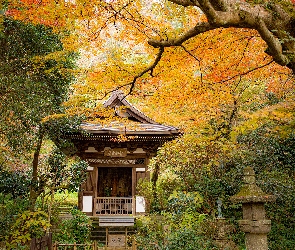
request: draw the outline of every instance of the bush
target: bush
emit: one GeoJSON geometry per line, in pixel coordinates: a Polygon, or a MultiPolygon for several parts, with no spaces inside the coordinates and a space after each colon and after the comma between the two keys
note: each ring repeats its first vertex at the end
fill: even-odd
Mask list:
{"type": "Polygon", "coordinates": [[[18,197],[14,199],[12,195],[11,194],[5,195],[7,194],[0,193],[0,242],[5,240],[5,237],[10,234],[11,230],[12,227],[16,220],[18,214],[22,213],[24,211],[28,208],[29,203],[27,199],[25,199],[18,197]]]}
{"type": "Polygon", "coordinates": [[[34,212],[28,211],[24,211],[23,213],[19,214],[17,218],[12,226],[10,234],[6,236],[6,249],[15,249],[24,248],[29,245],[32,238],[39,238],[45,235],[46,230],[51,226],[48,222],[48,217],[46,213],[40,210],[34,212]]]}
{"type": "Polygon", "coordinates": [[[84,213],[77,209],[72,209],[71,212],[73,218],[65,220],[61,222],[58,229],[60,230],[58,234],[54,235],[54,240],[60,243],[76,243],[81,244],[89,242],[92,227],[90,218],[84,214],[84,213]]]}
{"type": "Polygon", "coordinates": [[[13,198],[22,197],[27,197],[29,192],[30,180],[30,174],[22,171],[10,171],[3,169],[0,166],[0,176],[1,174],[0,183],[0,193],[7,194],[11,194],[13,198]]]}
{"type": "Polygon", "coordinates": [[[152,214],[147,216],[141,217],[136,220],[136,225],[137,231],[135,238],[139,246],[138,249],[155,249],[155,248],[171,250],[182,249],[192,250],[199,249],[214,249],[213,243],[205,233],[204,229],[208,223],[204,223],[206,215],[198,213],[196,209],[200,207],[202,202],[202,199],[198,193],[194,192],[194,193],[178,191],[175,191],[169,198],[167,202],[168,208],[159,215],[152,214]]]}
{"type": "Polygon", "coordinates": [[[175,231],[171,233],[170,234],[168,238],[168,243],[166,247],[167,250],[177,250],[181,249],[190,250],[195,250],[199,249],[202,250],[209,249],[211,250],[219,248],[214,247],[212,242],[208,239],[202,235],[200,235],[196,234],[195,230],[194,230],[190,228],[182,228],[182,229],[175,231]]]}

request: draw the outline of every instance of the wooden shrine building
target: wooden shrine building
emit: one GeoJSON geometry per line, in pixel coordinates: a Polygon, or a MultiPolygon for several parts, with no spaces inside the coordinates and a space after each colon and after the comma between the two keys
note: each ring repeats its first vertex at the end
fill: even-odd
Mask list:
{"type": "Polygon", "coordinates": [[[180,133],[178,129],[174,127],[159,124],[146,116],[130,104],[125,98],[124,94],[120,91],[114,91],[111,96],[103,105],[107,108],[113,108],[118,116],[127,118],[133,126],[127,126],[123,124],[114,123],[114,126],[105,126],[97,124],[83,124],[82,127],[85,133],[70,135],[70,139],[75,145],[78,151],[77,155],[88,162],[90,166],[87,170],[87,181],[82,184],[79,195],[79,208],[88,215],[100,217],[100,226],[129,226],[133,223],[122,218],[132,217],[139,213],[145,213],[144,197],[137,196],[136,187],[140,178],[149,178],[149,173],[147,167],[150,158],[156,155],[157,149],[166,142],[175,139],[180,133]],[[124,137],[117,137],[122,134],[124,137]]]}

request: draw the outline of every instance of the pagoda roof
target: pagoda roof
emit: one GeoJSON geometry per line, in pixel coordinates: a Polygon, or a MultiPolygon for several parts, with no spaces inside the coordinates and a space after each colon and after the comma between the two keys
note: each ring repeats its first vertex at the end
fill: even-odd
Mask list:
{"type": "Polygon", "coordinates": [[[109,108],[113,108],[118,116],[122,118],[127,118],[127,122],[115,121],[107,124],[83,123],[81,126],[83,131],[92,136],[98,137],[101,135],[117,135],[121,134],[128,135],[140,135],[144,136],[155,135],[164,136],[171,135],[176,137],[181,133],[178,128],[171,126],[163,125],[156,122],[151,119],[144,114],[127,101],[125,96],[122,91],[114,91],[109,99],[104,102],[104,107],[109,108]]]}

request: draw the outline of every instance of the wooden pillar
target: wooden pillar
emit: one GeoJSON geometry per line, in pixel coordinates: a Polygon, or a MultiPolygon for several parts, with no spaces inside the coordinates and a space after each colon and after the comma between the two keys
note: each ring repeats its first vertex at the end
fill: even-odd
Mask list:
{"type": "Polygon", "coordinates": [[[106,246],[108,246],[108,227],[106,227],[106,246]]]}
{"type": "Polygon", "coordinates": [[[98,190],[98,167],[96,166],[93,171],[94,171],[94,179],[95,177],[94,186],[94,198],[98,197],[97,196],[98,190]]]}
{"type": "Polygon", "coordinates": [[[135,215],[136,213],[135,194],[136,196],[136,167],[133,167],[132,170],[132,214],[135,215]]]}
{"type": "Polygon", "coordinates": [[[125,225],[125,249],[127,249],[127,227],[125,225]]]}
{"type": "Polygon", "coordinates": [[[93,179],[94,177],[93,186],[93,193],[92,200],[93,198],[93,202],[92,206],[93,205],[92,209],[93,213],[92,213],[94,217],[96,215],[96,211],[95,198],[97,198],[98,182],[98,168],[96,165],[93,170],[93,179]]]}

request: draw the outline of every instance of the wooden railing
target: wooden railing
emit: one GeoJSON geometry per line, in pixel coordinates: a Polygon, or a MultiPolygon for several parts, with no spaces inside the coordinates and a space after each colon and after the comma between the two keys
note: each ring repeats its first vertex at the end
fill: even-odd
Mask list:
{"type": "Polygon", "coordinates": [[[132,214],[132,204],[133,200],[132,198],[116,197],[98,197],[94,199],[94,204],[95,214],[98,215],[125,215],[132,214]]]}

